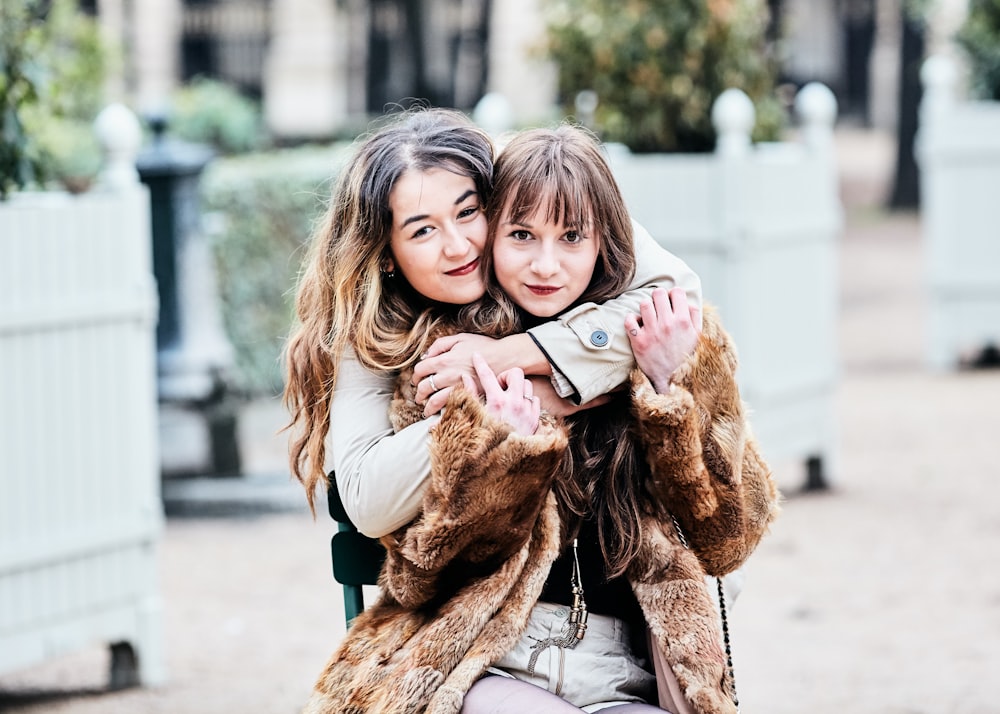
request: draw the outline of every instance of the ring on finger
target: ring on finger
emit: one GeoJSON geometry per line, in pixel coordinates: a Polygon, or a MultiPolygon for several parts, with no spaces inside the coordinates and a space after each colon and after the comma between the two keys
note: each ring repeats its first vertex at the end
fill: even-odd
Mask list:
{"type": "Polygon", "coordinates": [[[428,378],[432,391],[435,392],[439,390],[436,386],[434,379],[434,375],[432,373],[428,378]]]}

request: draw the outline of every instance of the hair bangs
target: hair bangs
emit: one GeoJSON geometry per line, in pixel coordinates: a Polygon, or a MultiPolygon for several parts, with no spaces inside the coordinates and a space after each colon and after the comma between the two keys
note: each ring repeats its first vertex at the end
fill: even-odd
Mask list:
{"type": "Polygon", "coordinates": [[[594,209],[586,182],[576,171],[554,170],[552,165],[544,165],[531,170],[525,169],[524,174],[511,189],[507,205],[511,222],[523,224],[540,212],[546,222],[556,223],[582,230],[594,224],[594,209]]]}

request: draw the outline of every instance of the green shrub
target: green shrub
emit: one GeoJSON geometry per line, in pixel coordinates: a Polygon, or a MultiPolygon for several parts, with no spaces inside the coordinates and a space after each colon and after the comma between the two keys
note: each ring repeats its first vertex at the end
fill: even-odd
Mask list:
{"type": "Polygon", "coordinates": [[[219,159],[209,165],[202,182],[202,201],[211,229],[209,233],[216,258],[224,324],[236,353],[236,387],[251,394],[275,394],[281,391],[283,376],[279,361],[281,350],[292,325],[294,288],[307,239],[328,198],[330,182],[338,167],[342,152],[336,147],[294,149],[219,159]]]}
{"type": "Polygon", "coordinates": [[[958,44],[965,50],[970,62],[970,89],[975,96],[983,99],[1000,100],[1000,0],[970,0],[967,17],[957,36],[958,44]]]}
{"type": "MultiPolygon", "coordinates": [[[[80,126],[89,127],[104,103],[103,86],[112,53],[104,44],[97,23],[79,10],[74,0],[4,0],[0,5],[0,199],[10,191],[34,184],[41,186],[51,177],[69,178],[63,170],[81,171],[84,161],[68,166],[67,160],[75,151],[67,142],[81,137],[80,126]],[[66,131],[66,136],[57,136],[61,129],[66,131]]],[[[88,171],[97,172],[92,159],[93,137],[78,146],[80,155],[86,154],[88,171]]]]}
{"type": "Polygon", "coordinates": [[[596,92],[595,127],[606,141],[623,143],[636,152],[673,151],[710,151],[716,142],[710,117],[713,100],[725,89],[733,87],[744,90],[758,108],[754,139],[776,139],[785,115],[774,93],[775,71],[766,40],[767,10],[765,0],[624,0],[618,4],[600,0],[545,0],[548,56],[558,64],[560,95],[567,113],[573,114],[575,97],[583,90],[596,92]]]}
{"type": "Polygon", "coordinates": [[[196,78],[176,91],[172,98],[171,114],[169,118],[169,132],[176,137],[189,141],[210,144],[219,152],[225,154],[245,153],[261,148],[263,144],[263,134],[261,112],[258,103],[240,93],[234,86],[212,79],[196,78]]]}
{"type": "Polygon", "coordinates": [[[69,191],[78,192],[86,190],[97,176],[103,161],[102,152],[91,122],[57,117],[49,115],[33,122],[35,139],[45,162],[52,174],[60,180],[69,191]]]}

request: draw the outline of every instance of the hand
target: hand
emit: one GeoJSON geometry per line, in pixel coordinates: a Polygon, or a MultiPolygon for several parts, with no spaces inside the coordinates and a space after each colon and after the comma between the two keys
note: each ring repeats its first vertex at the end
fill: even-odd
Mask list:
{"type": "Polygon", "coordinates": [[[415,398],[418,404],[425,404],[425,415],[436,413],[443,407],[451,388],[463,382],[463,375],[478,378],[472,360],[473,353],[490,354],[498,341],[485,336],[466,333],[461,333],[439,338],[430,346],[427,352],[415,366],[412,380],[417,389],[415,398]]]}
{"type": "Polygon", "coordinates": [[[670,380],[676,370],[696,348],[700,335],[701,316],[699,307],[688,304],[686,292],[680,288],[674,288],[668,292],[660,287],[653,291],[651,299],[640,304],[640,318],[629,314],[625,319],[625,326],[637,364],[648,377],[658,393],[666,393],[670,388],[670,380]]]}
{"type": "MultiPolygon", "coordinates": [[[[509,424],[516,433],[528,435],[535,433],[539,422],[540,400],[533,393],[533,384],[525,378],[521,368],[512,368],[497,376],[479,353],[473,353],[472,360],[475,370],[486,396],[486,409],[488,414],[509,424]]],[[[462,375],[467,388],[474,387],[471,376],[462,375]]]]}

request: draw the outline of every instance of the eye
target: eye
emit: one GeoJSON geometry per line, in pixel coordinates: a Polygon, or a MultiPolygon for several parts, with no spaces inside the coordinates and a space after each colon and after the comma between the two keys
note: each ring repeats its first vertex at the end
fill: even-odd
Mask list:
{"type": "Polygon", "coordinates": [[[522,229],[511,231],[510,236],[516,241],[527,241],[531,239],[531,234],[527,231],[522,229]]]}
{"type": "Polygon", "coordinates": [[[585,237],[576,231],[568,231],[564,236],[564,240],[569,243],[574,245],[579,243],[583,241],[585,237]]]}
{"type": "Polygon", "coordinates": [[[479,206],[475,205],[463,209],[459,212],[458,217],[461,220],[473,216],[479,212],[479,206]]]}
{"type": "Polygon", "coordinates": [[[433,231],[433,226],[426,225],[418,228],[411,234],[411,239],[418,239],[423,237],[429,234],[433,231]]]}

